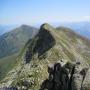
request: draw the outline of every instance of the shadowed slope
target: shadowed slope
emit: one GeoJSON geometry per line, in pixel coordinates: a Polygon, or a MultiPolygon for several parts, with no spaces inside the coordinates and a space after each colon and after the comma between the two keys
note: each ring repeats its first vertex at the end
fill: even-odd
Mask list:
{"type": "Polygon", "coordinates": [[[30,60],[31,58],[32,60],[32,56],[37,53],[38,54],[38,58],[39,57],[42,55],[51,48],[55,45],[55,39],[54,38],[48,29],[49,27],[50,29],[50,26],[46,24],[43,24],[40,29],[39,33],[34,37],[36,38],[31,41],[31,45],[29,46],[27,51],[26,52],[26,57],[25,55],[26,61],[27,64],[30,60]]]}

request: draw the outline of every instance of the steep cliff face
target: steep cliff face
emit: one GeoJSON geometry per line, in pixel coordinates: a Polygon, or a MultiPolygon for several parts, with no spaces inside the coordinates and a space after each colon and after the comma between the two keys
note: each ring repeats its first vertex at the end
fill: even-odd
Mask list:
{"type": "MultiPolygon", "coordinates": [[[[4,86],[11,87],[16,87],[20,90],[39,90],[42,86],[43,81],[46,80],[46,82],[50,85],[48,86],[52,87],[47,89],[49,90],[58,90],[57,88],[59,87],[59,89],[62,88],[62,90],[69,90],[69,88],[72,90],[80,90],[81,86],[84,85],[88,86],[87,85],[85,81],[82,81],[83,77],[83,76],[81,73],[82,69],[87,68],[89,68],[90,60],[90,42],[83,37],[83,38],[67,28],[61,28],[58,30],[55,28],[46,23],[41,26],[39,31],[37,35],[31,40],[33,41],[28,41],[19,57],[18,56],[17,61],[19,61],[15,68],[13,68],[13,70],[7,74],[7,75],[1,82],[0,87],[6,87],[4,86]],[[53,66],[57,67],[54,69],[56,76],[50,73],[54,71],[52,69],[48,69],[48,73],[47,70],[47,65],[53,63],[55,63],[60,60],[62,60],[63,61],[60,67],[58,69],[57,64],[53,66]],[[76,63],[74,62],[80,62],[80,66],[78,63],[76,65],[71,63],[69,67],[67,62],[71,62],[76,63]],[[75,87],[72,85],[74,85],[78,88],[75,89],[71,89],[75,87]],[[79,80],[77,77],[79,77],[80,76],[81,83],[79,80]],[[83,67],[79,70],[78,66],[83,67]],[[55,84],[52,83],[53,79],[55,83],[55,84]],[[60,70],[58,73],[57,70],[60,70]],[[48,77],[49,74],[49,79],[47,79],[48,77]],[[79,87],[78,84],[78,83],[80,83],[79,87]],[[53,86],[54,88],[53,89],[51,89],[53,86]],[[58,87],[55,89],[54,89],[55,87],[58,87]],[[60,78],[60,80],[57,79],[60,78]],[[51,83],[48,83],[49,81],[51,83]],[[59,82],[58,84],[56,83],[59,82]],[[59,73],[63,73],[61,74],[59,73]],[[73,84],[74,82],[75,84],[73,84]],[[63,74],[64,73],[64,76],[63,74]],[[53,78],[54,77],[56,78],[53,78]],[[76,82],[77,81],[79,82],[76,82]]],[[[87,74],[87,77],[89,77],[89,74],[87,74]]],[[[48,87],[47,83],[46,85],[46,87],[48,87]]],[[[87,81],[86,78],[85,80],[87,81]]]]}

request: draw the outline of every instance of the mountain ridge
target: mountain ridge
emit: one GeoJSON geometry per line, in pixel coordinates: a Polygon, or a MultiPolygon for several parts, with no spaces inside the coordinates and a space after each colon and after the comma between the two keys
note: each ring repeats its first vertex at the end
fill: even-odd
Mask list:
{"type": "Polygon", "coordinates": [[[45,24],[41,25],[39,32],[33,37],[31,41],[28,41],[28,42],[23,49],[21,54],[20,55],[17,59],[18,63],[7,75],[1,82],[0,85],[0,87],[16,87],[20,89],[20,90],[24,89],[24,90],[28,89],[33,90],[39,90],[40,88],[41,83],[42,85],[43,80],[47,79],[48,77],[47,69],[47,65],[51,63],[54,63],[61,60],[64,62],[79,62],[81,63],[81,67],[85,68],[89,67],[90,63],[90,47],[88,43],[84,43],[87,42],[83,38],[79,37],[78,38],[76,34],[71,35],[73,34],[70,31],[69,33],[69,29],[65,28],[60,28],[60,30],[58,30],[50,25],[48,24],[45,24]],[[61,30],[64,29],[66,30],[61,30]]]}

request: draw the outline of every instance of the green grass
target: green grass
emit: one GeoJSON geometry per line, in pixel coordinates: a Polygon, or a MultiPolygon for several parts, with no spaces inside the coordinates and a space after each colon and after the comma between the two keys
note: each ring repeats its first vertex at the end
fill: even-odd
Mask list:
{"type": "Polygon", "coordinates": [[[18,53],[15,54],[10,56],[0,59],[0,80],[2,80],[9,71],[14,67],[17,62],[16,59],[18,55],[18,53]]]}

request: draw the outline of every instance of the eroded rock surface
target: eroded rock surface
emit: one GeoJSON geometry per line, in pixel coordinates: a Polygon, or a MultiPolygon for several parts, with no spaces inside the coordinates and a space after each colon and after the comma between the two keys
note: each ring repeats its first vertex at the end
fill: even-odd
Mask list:
{"type": "Polygon", "coordinates": [[[90,71],[89,73],[90,69],[89,68],[85,68],[81,67],[81,63],[80,62],[74,63],[69,62],[65,63],[62,61],[61,61],[57,62],[58,63],[48,65],[48,71],[49,75],[48,79],[47,79],[42,83],[41,88],[40,90],[47,90],[45,89],[50,90],[90,90],[88,89],[84,89],[87,88],[88,84],[90,84],[90,81],[86,79],[89,78],[90,78],[90,71]]]}

